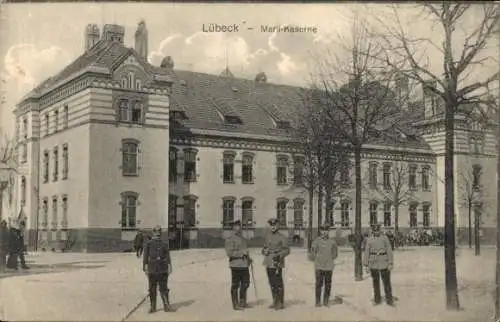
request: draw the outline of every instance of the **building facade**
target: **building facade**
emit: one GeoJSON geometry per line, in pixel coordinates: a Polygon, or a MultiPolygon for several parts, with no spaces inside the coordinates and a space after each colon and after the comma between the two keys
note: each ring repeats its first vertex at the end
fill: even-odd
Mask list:
{"type": "MultiPolygon", "coordinates": [[[[237,79],[229,71],[217,76],[174,69],[173,59],[166,56],[159,67],[147,63],[147,27],[142,20],[135,34],[135,48],[128,48],[124,43],[124,27],[116,25],[104,25],[101,36],[99,26],[89,24],[84,35],[84,53],[59,73],[43,82],[19,103],[15,111],[19,146],[20,174],[15,189],[16,214],[22,210],[27,219],[29,247],[83,251],[115,251],[130,248],[137,230],[149,229],[158,223],[166,227],[172,247],[220,247],[230,232],[230,221],[241,218],[251,245],[262,245],[268,218],[277,217],[283,231],[296,245],[302,245],[307,236],[310,206],[308,192],[300,183],[297,175],[299,151],[291,138],[294,118],[301,103],[295,87],[268,83],[264,73],[252,80],[237,79]]],[[[411,127],[416,134],[402,134],[395,140],[375,140],[364,146],[362,161],[363,184],[362,223],[364,230],[379,222],[387,229],[394,229],[396,222],[402,232],[418,228],[442,228],[444,224],[444,170],[443,163],[444,131],[440,114],[425,94],[415,113],[419,116],[411,127]],[[399,196],[394,193],[394,185],[401,185],[399,196]]],[[[485,240],[494,232],[494,202],[484,196],[494,196],[497,187],[483,178],[495,175],[494,139],[488,129],[473,127],[464,120],[457,124],[457,175],[471,180],[474,209],[482,212],[482,230],[485,240]]],[[[342,173],[343,189],[334,193],[321,207],[326,219],[336,228],[333,233],[342,241],[352,232],[354,221],[354,169],[347,169],[342,173]]],[[[458,235],[462,236],[470,208],[456,197],[458,235]]],[[[317,227],[318,201],[314,198],[312,204],[313,226],[317,227]]],[[[456,179],[457,192],[464,183],[456,179]]]]}

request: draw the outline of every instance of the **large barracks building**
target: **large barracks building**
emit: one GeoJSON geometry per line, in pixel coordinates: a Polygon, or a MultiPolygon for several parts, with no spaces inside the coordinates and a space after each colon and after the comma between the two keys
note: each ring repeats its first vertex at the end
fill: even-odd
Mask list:
{"type": "MultiPolygon", "coordinates": [[[[307,237],[309,204],[307,191],[299,184],[294,169],[299,166],[297,146],[292,137],[296,109],[301,107],[297,87],[268,83],[264,72],[251,80],[235,78],[228,69],[217,75],[177,70],[171,57],[165,57],[159,67],[148,63],[148,35],[145,23],[140,21],[136,32],[134,49],[124,43],[124,27],[117,25],[87,25],[84,39],[85,49],[81,56],[57,74],[41,83],[19,102],[15,110],[19,150],[20,174],[14,190],[15,216],[22,210],[27,218],[29,247],[78,251],[117,251],[130,248],[137,230],[148,230],[156,224],[169,228],[169,236],[173,247],[220,247],[230,232],[229,222],[240,218],[244,224],[244,232],[254,246],[262,243],[269,217],[278,217],[284,234],[300,246],[307,237]]],[[[399,228],[404,232],[414,228],[442,228],[444,224],[444,126],[440,103],[426,92],[408,111],[406,131],[391,139],[375,138],[365,145],[362,158],[363,186],[362,222],[364,229],[377,222],[388,229],[394,229],[396,209],[384,192],[390,188],[395,169],[406,169],[404,182],[407,186],[407,198],[399,207],[399,228]]],[[[495,239],[495,195],[496,171],[495,138],[491,129],[479,126],[462,118],[457,121],[455,138],[456,146],[456,214],[458,239],[464,239],[469,213],[466,193],[469,182],[474,195],[474,211],[481,213],[481,236],[486,241],[495,239]]],[[[354,168],[345,175],[350,186],[325,204],[323,211],[334,227],[336,236],[342,239],[352,232],[354,221],[354,168]]]]}

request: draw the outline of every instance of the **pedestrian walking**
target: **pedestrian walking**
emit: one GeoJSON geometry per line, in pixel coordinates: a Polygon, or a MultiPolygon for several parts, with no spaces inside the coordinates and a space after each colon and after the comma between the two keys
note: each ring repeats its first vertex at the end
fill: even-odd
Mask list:
{"type": "Polygon", "coordinates": [[[153,236],[146,244],[144,248],[143,261],[143,269],[148,277],[149,286],[150,308],[149,313],[153,313],[156,312],[156,303],[158,285],[165,312],[171,312],[175,311],[171,306],[169,300],[168,278],[172,271],[172,266],[169,248],[168,245],[161,240],[161,227],[157,225],[153,229],[153,236]]]}
{"type": "Polygon", "coordinates": [[[231,271],[231,295],[232,305],[234,310],[241,310],[248,307],[247,300],[247,291],[250,285],[250,277],[249,266],[252,260],[249,255],[247,240],[241,234],[241,220],[237,220],[232,223],[233,234],[225,240],[225,247],[226,253],[229,258],[229,264],[231,271]]]}
{"type": "Polygon", "coordinates": [[[14,225],[16,224],[12,224],[9,230],[8,255],[7,264],[7,268],[11,269],[18,270],[18,259],[19,255],[22,250],[22,245],[19,229],[14,225]]]}
{"type": "Polygon", "coordinates": [[[374,225],[372,229],[372,236],[367,239],[363,262],[366,269],[371,275],[373,284],[374,298],[374,304],[377,305],[381,303],[380,280],[381,278],[383,284],[386,302],[390,306],[394,305],[393,301],[391,281],[390,276],[393,265],[393,254],[391,245],[388,238],[380,232],[380,225],[374,225]]]}
{"type": "Polygon", "coordinates": [[[321,235],[314,240],[311,246],[310,258],[314,261],[315,275],[315,299],[316,307],[321,307],[321,296],[323,287],[324,285],[323,300],[323,305],[327,307],[329,306],[329,301],[331,292],[332,280],[332,275],[334,267],[334,262],[338,255],[338,247],[336,241],[332,238],[329,237],[329,226],[325,224],[320,227],[321,235]]]}
{"type": "Polygon", "coordinates": [[[285,266],[285,257],[290,254],[290,250],[288,240],[284,235],[279,232],[278,220],[274,218],[268,221],[270,228],[270,233],[267,234],[262,251],[264,258],[263,264],[266,268],[268,279],[270,286],[273,299],[273,304],[268,308],[271,308],[279,310],[284,309],[284,293],[283,270],[285,266]]]}
{"type": "Polygon", "coordinates": [[[26,227],[26,223],[23,219],[20,222],[20,229],[18,230],[19,238],[20,249],[19,252],[19,258],[22,269],[31,269],[27,266],[26,262],[25,257],[25,247],[24,234],[26,227]]]}
{"type": "Polygon", "coordinates": [[[134,239],[134,248],[136,252],[136,255],[139,259],[142,254],[144,246],[144,235],[142,231],[138,230],[136,235],[134,239]]]}

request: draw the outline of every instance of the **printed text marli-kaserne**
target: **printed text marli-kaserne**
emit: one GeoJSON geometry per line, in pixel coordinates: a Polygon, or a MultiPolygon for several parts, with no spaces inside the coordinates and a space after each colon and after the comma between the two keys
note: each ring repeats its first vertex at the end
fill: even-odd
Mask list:
{"type": "Polygon", "coordinates": [[[316,33],[318,32],[318,28],[314,26],[289,25],[261,25],[260,31],[263,32],[267,32],[272,33],[276,32],[293,33],[316,33]]]}
{"type": "Polygon", "coordinates": [[[212,23],[202,24],[202,32],[212,33],[219,32],[231,32],[229,33],[235,32],[239,32],[240,28],[240,25],[235,23],[233,24],[222,24],[212,23]]]}

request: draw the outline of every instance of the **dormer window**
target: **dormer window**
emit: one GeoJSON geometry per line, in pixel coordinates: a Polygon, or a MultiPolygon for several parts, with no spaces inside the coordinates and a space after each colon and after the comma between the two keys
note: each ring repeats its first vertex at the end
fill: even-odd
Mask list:
{"type": "Polygon", "coordinates": [[[276,127],[280,129],[290,129],[291,126],[289,121],[277,121],[276,123],[276,127]]]}
{"type": "Polygon", "coordinates": [[[121,86],[122,88],[126,88],[128,87],[127,84],[127,77],[125,76],[124,75],[121,79],[121,86]]]}
{"type": "Polygon", "coordinates": [[[188,119],[184,111],[175,110],[171,110],[169,113],[169,118],[170,124],[174,126],[178,125],[183,121],[188,119]]]}
{"type": "Polygon", "coordinates": [[[242,124],[242,123],[241,119],[237,116],[230,115],[226,115],[224,118],[225,122],[229,124],[242,124]]]}

